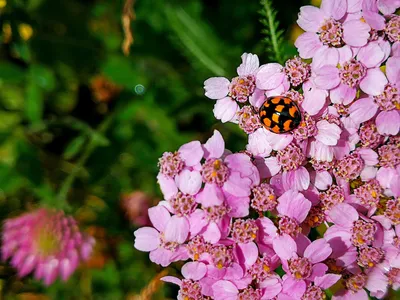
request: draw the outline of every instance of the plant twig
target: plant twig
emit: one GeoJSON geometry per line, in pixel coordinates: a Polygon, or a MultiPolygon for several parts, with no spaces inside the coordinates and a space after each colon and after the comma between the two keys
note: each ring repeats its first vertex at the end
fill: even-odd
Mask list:
{"type": "Polygon", "coordinates": [[[124,39],[122,45],[122,50],[125,56],[128,56],[130,52],[130,46],[133,44],[134,40],[133,35],[131,29],[131,21],[135,20],[136,16],[133,7],[135,3],[135,0],[126,0],[124,4],[122,16],[121,15],[122,26],[124,33],[124,39]]]}
{"type": "MultiPolygon", "coordinates": [[[[88,143],[81,156],[74,167],[71,172],[64,181],[61,186],[59,192],[57,196],[57,201],[59,205],[67,210],[71,209],[67,202],[67,195],[76,177],[79,173],[90,156],[97,146],[98,146],[102,143],[97,139],[97,135],[91,135],[88,143]]],[[[96,131],[100,134],[105,132],[108,128],[113,119],[113,115],[109,115],[98,128],[96,131]]]]}

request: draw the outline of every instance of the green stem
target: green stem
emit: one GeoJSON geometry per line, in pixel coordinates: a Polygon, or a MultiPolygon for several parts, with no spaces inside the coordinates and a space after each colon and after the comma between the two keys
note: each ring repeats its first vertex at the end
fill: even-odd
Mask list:
{"type": "Polygon", "coordinates": [[[280,63],[282,62],[282,58],[279,46],[278,38],[277,25],[275,18],[276,17],[272,8],[272,4],[270,0],[263,0],[262,3],[263,6],[265,11],[265,15],[267,19],[267,23],[265,24],[268,28],[268,35],[269,35],[272,47],[275,54],[275,59],[280,63]]]}
{"type": "MultiPolygon", "coordinates": [[[[72,186],[76,177],[82,169],[90,156],[96,148],[100,144],[97,138],[97,135],[90,135],[89,141],[81,156],[74,167],[71,172],[64,181],[61,186],[59,192],[57,196],[57,202],[59,207],[66,209],[64,210],[70,211],[71,209],[70,205],[69,205],[67,200],[68,192],[72,186]]],[[[97,133],[101,134],[105,132],[108,128],[113,119],[113,115],[109,115],[100,125],[96,131],[97,133]]]]}

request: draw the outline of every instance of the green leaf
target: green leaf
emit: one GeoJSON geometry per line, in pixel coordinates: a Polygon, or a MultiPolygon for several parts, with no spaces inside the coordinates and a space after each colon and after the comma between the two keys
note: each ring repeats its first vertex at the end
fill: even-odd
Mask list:
{"type": "Polygon", "coordinates": [[[50,91],[54,89],[56,84],[54,75],[52,71],[48,68],[42,65],[32,65],[30,68],[30,76],[32,81],[39,86],[47,91],[50,91]]]}
{"type": "Polygon", "coordinates": [[[76,156],[78,152],[80,152],[85,143],[86,139],[87,140],[85,136],[82,135],[72,140],[66,148],[63,154],[63,157],[68,160],[71,159],[76,156]]]}
{"type": "Polygon", "coordinates": [[[5,193],[10,193],[17,189],[23,184],[23,180],[21,176],[12,168],[8,165],[0,162],[0,190],[5,193]]]}
{"type": "Polygon", "coordinates": [[[28,120],[32,123],[35,123],[40,122],[41,118],[42,120],[43,108],[43,94],[41,89],[35,82],[31,81],[30,81],[27,88],[26,92],[25,115],[28,120]]]}
{"type": "Polygon", "coordinates": [[[22,82],[25,78],[25,73],[23,69],[22,68],[12,64],[3,62],[4,63],[0,63],[0,79],[6,82],[14,83],[18,83],[22,82]]]}
{"type": "Polygon", "coordinates": [[[174,33],[180,42],[176,44],[183,50],[185,55],[196,65],[197,63],[201,64],[203,69],[205,68],[212,72],[214,75],[223,76],[226,74],[225,67],[227,66],[227,62],[223,55],[226,46],[201,19],[188,14],[184,9],[180,7],[174,8],[167,6],[165,11],[170,25],[174,33]]]}
{"type": "Polygon", "coordinates": [[[138,75],[130,60],[124,57],[115,56],[111,56],[106,62],[102,68],[104,74],[117,84],[125,86],[133,89],[138,83],[138,75]]]}
{"type": "Polygon", "coordinates": [[[39,154],[37,149],[31,145],[20,139],[17,144],[18,159],[16,165],[16,171],[22,176],[26,178],[35,186],[40,186],[44,180],[44,174],[40,159],[39,158],[39,154]]]}
{"type": "Polygon", "coordinates": [[[279,30],[279,22],[277,19],[277,11],[273,9],[272,0],[261,0],[262,10],[261,8],[260,14],[262,15],[261,22],[264,26],[264,29],[261,31],[267,36],[263,39],[266,46],[266,50],[272,60],[282,64],[284,63],[284,58],[282,52],[284,40],[283,37],[283,30],[279,30]]]}

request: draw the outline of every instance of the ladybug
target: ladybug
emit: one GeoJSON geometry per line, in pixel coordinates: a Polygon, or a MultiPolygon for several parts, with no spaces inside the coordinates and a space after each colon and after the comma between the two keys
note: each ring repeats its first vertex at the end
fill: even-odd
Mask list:
{"type": "Polygon", "coordinates": [[[293,130],[300,124],[301,120],[301,115],[300,111],[298,107],[293,100],[287,97],[279,96],[275,96],[267,98],[267,99],[259,110],[259,114],[260,120],[264,127],[268,130],[278,134],[281,133],[286,133],[293,130]]]}

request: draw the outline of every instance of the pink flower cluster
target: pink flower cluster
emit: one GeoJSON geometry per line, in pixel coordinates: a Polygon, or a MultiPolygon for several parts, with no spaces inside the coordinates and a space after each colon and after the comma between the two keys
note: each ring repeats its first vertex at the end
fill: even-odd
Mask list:
{"type": "Polygon", "coordinates": [[[91,255],[95,241],[92,237],[81,232],[80,231],[75,220],[71,217],[66,217],[62,211],[55,211],[42,208],[37,210],[12,219],[8,219],[4,222],[2,236],[1,258],[5,261],[10,258],[12,266],[17,269],[19,277],[23,277],[33,272],[36,279],[43,280],[45,285],[51,285],[59,276],[64,282],[68,279],[76,269],[81,262],[87,260],[91,255]]]}
{"type": "Polygon", "coordinates": [[[176,152],[166,152],[160,159],[158,180],[165,199],[148,211],[152,227],[144,227],[135,231],[135,248],[150,252],[150,260],[165,267],[173,262],[190,260],[181,268],[183,279],[167,276],[162,279],[180,286],[179,299],[293,299],[306,300],[326,299],[325,290],[335,285],[333,299],[368,299],[368,295],[383,299],[390,288],[398,289],[400,285],[400,17],[393,13],[400,7],[399,0],[323,0],[320,8],[307,6],[301,8],[297,24],[305,31],[295,42],[300,56],[287,60],[284,66],[277,63],[260,64],[257,55],[245,53],[237,70],[238,76],[230,80],[218,76],[205,81],[205,96],[215,100],[214,116],[223,122],[235,122],[249,135],[246,151],[233,153],[226,149],[223,138],[218,131],[204,144],[194,141],[184,145],[176,152]],[[299,126],[288,134],[274,134],[262,126],[257,112],[268,96],[286,96],[293,100],[301,110],[302,120],[299,126]]]}

